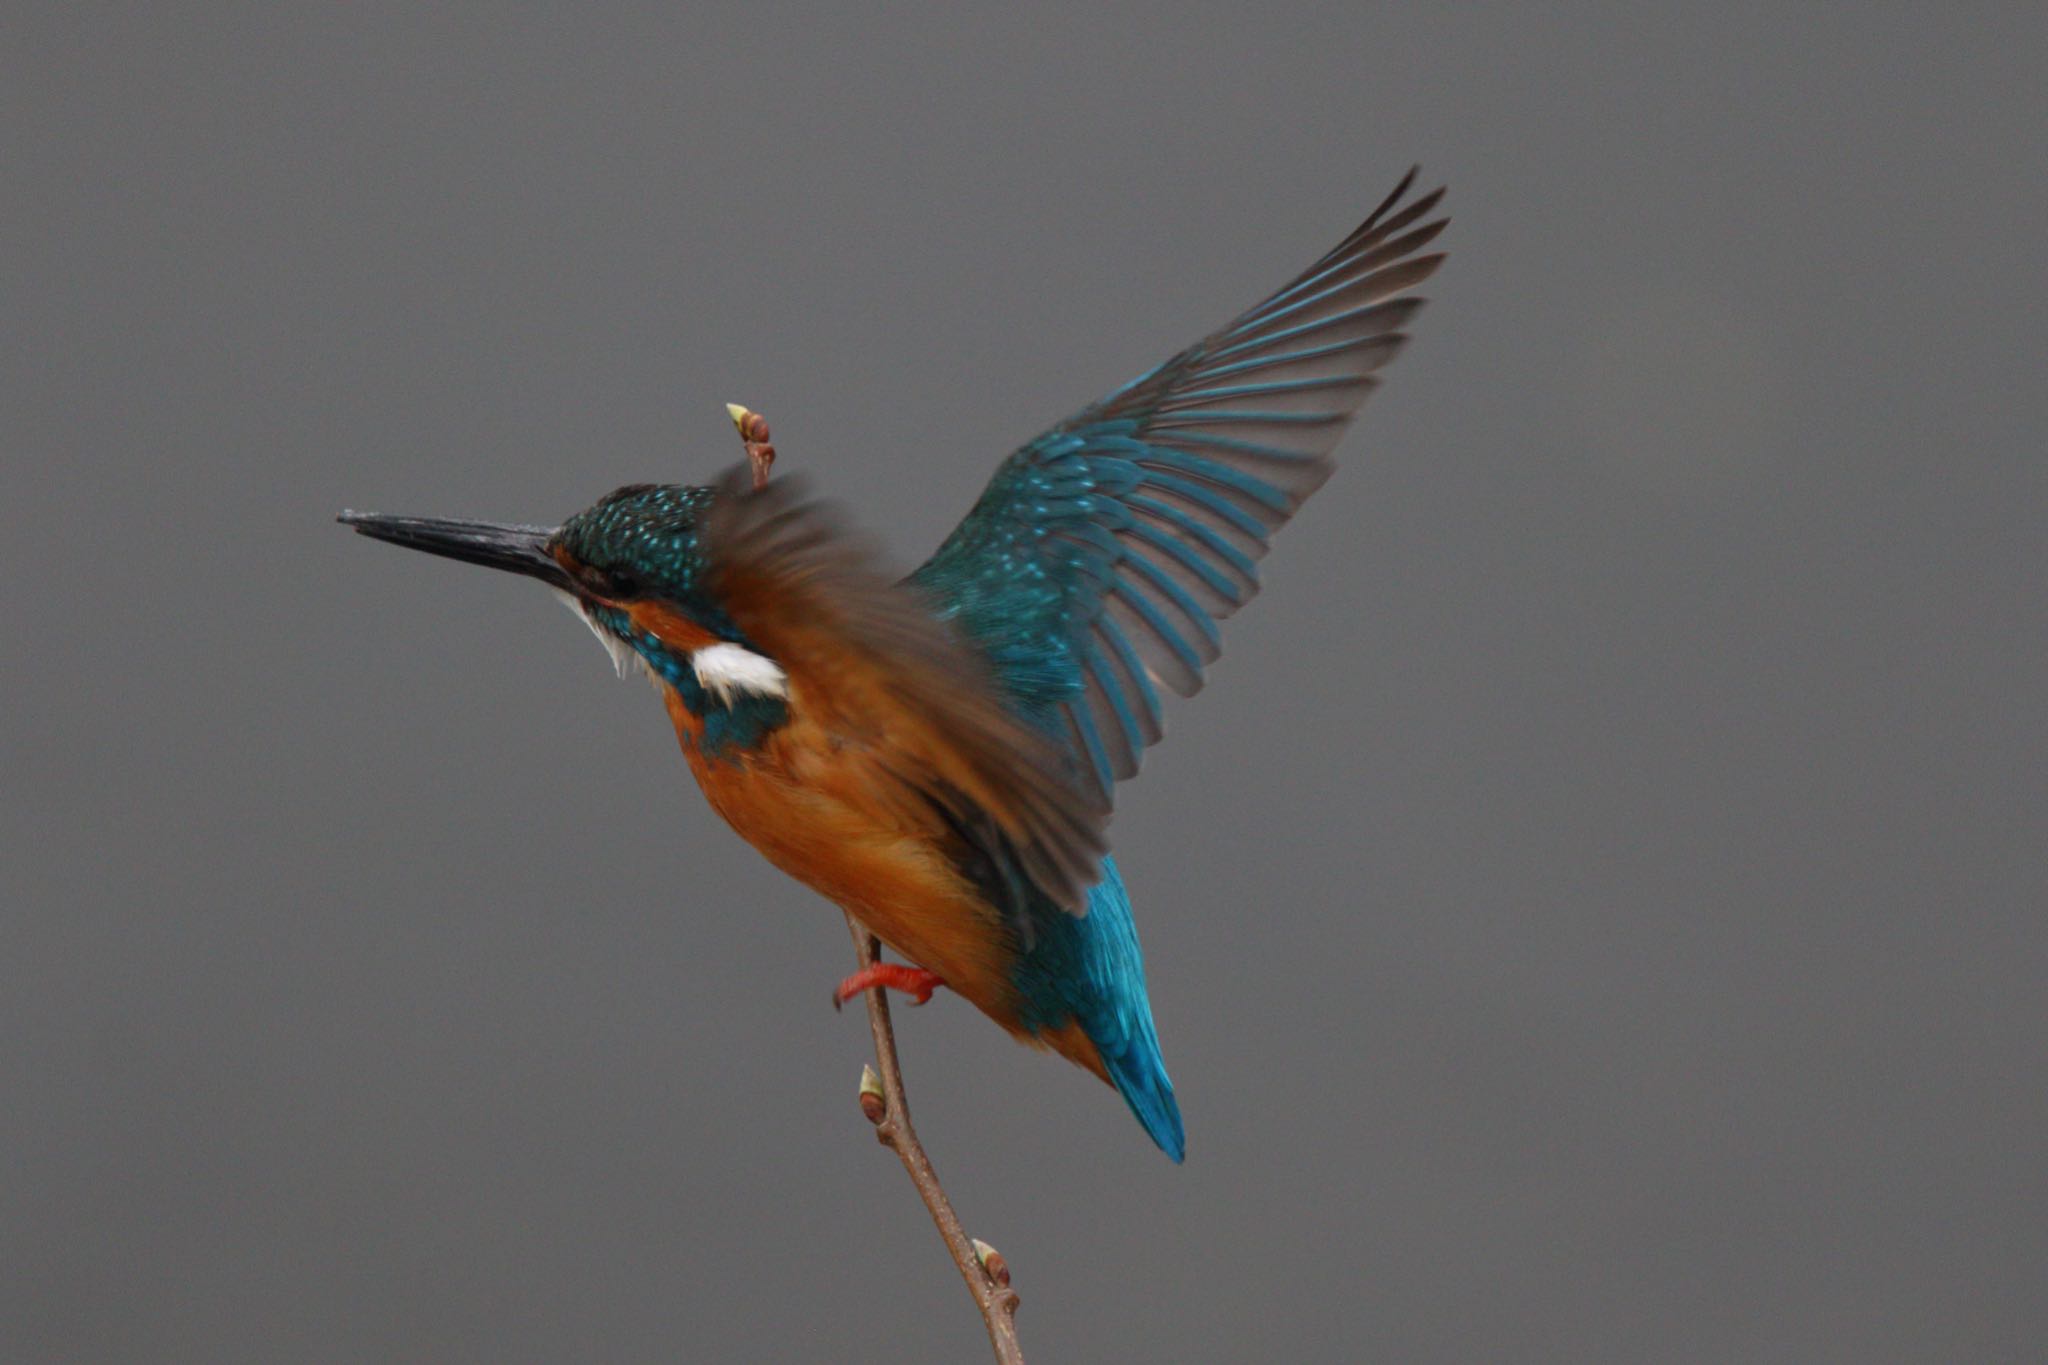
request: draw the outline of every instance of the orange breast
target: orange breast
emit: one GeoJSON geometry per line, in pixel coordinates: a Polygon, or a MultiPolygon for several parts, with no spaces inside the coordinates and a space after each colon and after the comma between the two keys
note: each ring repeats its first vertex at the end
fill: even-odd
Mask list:
{"type": "Polygon", "coordinates": [[[805,715],[800,695],[792,698],[791,720],[756,750],[707,758],[700,745],[702,725],[671,687],[662,691],[691,768],[714,810],[772,863],[853,914],[903,958],[938,974],[947,985],[1014,1033],[1018,1002],[1010,977],[1013,952],[996,914],[942,852],[945,830],[935,815],[873,798],[883,787],[868,749],[838,741],[805,715]]]}

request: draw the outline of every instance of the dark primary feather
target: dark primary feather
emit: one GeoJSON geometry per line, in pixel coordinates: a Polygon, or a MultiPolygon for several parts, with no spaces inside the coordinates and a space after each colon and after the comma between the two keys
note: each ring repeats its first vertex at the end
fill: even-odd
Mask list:
{"type": "Polygon", "coordinates": [[[1407,292],[1434,273],[1443,255],[1422,253],[1449,221],[1429,217],[1444,193],[1440,189],[1403,204],[1417,173],[1413,169],[1357,230],[1275,294],[1170,360],[1050,429],[1008,457],[965,520],[911,580],[986,651],[1016,703],[1061,732],[1102,791],[1138,770],[1140,755],[1163,732],[1158,686],[1193,696],[1221,647],[1218,624],[1258,592],[1257,564],[1274,533],[1333,470],[1330,454],[1406,336],[1401,330],[1423,303],[1407,292]]]}

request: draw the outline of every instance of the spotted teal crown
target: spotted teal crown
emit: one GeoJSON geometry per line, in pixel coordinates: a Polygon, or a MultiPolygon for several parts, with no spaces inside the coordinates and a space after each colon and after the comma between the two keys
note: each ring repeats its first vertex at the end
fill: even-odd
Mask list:
{"type": "Polygon", "coordinates": [[[703,590],[705,554],[701,530],[703,517],[719,494],[710,486],[634,484],[621,487],[566,521],[557,533],[556,543],[604,584],[614,598],[657,596],[685,603],[696,603],[703,590]]]}

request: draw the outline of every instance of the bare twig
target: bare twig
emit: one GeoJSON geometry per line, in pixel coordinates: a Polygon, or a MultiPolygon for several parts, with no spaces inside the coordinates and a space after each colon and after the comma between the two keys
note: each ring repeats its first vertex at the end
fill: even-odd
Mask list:
{"type": "MultiPolygon", "coordinates": [[[[983,1318],[998,1363],[1022,1365],[1024,1360],[1014,1320],[1020,1297],[1009,1286],[1009,1272],[999,1252],[967,1236],[912,1125],[901,1076],[889,1005],[879,985],[864,992],[879,1068],[879,1093],[863,1080],[861,1109],[874,1122],[877,1139],[898,1155],[929,1212],[983,1318]]],[[[850,913],[846,918],[855,944],[858,967],[863,970],[878,962],[882,945],[850,913]]]]}
{"type": "MultiPolygon", "coordinates": [[[[878,1141],[896,1152],[924,1202],[982,1316],[999,1365],[1025,1365],[1014,1319],[1020,1301],[1004,1258],[992,1245],[967,1236],[913,1128],[901,1076],[890,1011],[884,988],[878,985],[864,992],[880,1072],[865,1068],[858,1100],[863,1113],[874,1125],[878,1141]]],[[[738,404],[728,404],[728,411],[741,438],[752,469],[754,487],[758,491],[767,484],[776,456],[765,417],[738,404]]],[[[881,943],[850,913],[846,917],[854,942],[859,970],[865,970],[880,961],[881,943]]]]}

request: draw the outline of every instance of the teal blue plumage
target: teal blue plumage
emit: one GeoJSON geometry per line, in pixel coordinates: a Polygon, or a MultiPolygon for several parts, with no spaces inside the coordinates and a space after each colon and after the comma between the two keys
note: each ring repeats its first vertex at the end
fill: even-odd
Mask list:
{"type": "MultiPolygon", "coordinates": [[[[910,581],[987,656],[1014,707],[1064,738],[1077,767],[1105,792],[1137,772],[1142,752],[1163,734],[1162,688],[1191,697],[1222,648],[1218,625],[1259,591],[1258,563],[1275,532],[1332,473],[1331,452],[1405,338],[1402,329],[1422,303],[1408,292],[1435,271],[1443,257],[1422,252],[1448,222],[1429,218],[1442,190],[1405,202],[1413,171],[1355,232],[1286,286],[1218,331],[1031,441],[1009,457],[959,527],[910,581]]],[[[1083,918],[1065,915],[1027,887],[1013,910],[1018,959],[1014,975],[1039,1029],[1077,1019],[1099,1047],[1113,1082],[1156,1142],[1178,1161],[1183,1148],[1181,1117],[1158,1049],[1129,899],[1111,860],[1083,918]]]]}
{"type": "Polygon", "coordinates": [[[1181,1114],[1161,1055],[1147,993],[1144,965],[1128,895],[1113,858],[1104,859],[1102,878],[1089,892],[1086,916],[1075,917],[1047,906],[1040,907],[1038,932],[1029,949],[1020,955],[1014,974],[1027,1003],[1022,1021],[1033,1030],[1055,1028],[1076,1018],[1097,1048],[1109,1078],[1152,1139],[1177,1163],[1184,1157],[1185,1139],[1181,1114]]]}

